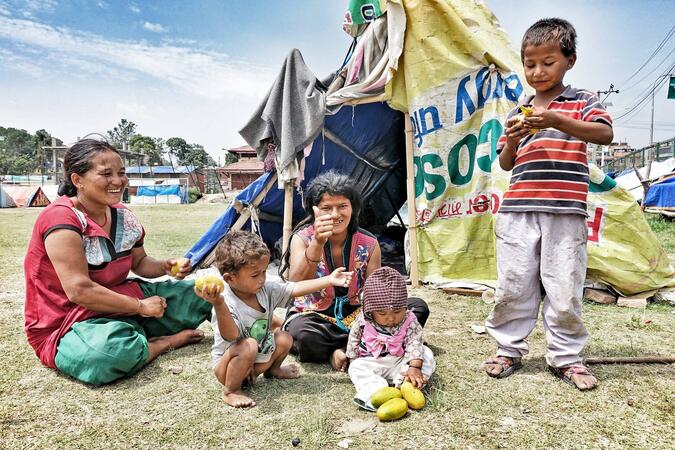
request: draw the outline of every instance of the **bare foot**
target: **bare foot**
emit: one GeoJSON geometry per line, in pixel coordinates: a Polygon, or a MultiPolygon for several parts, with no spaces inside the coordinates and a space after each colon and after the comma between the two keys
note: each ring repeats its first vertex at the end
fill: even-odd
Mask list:
{"type": "Polygon", "coordinates": [[[590,374],[585,375],[579,374],[575,374],[570,377],[573,384],[581,391],[593,389],[597,386],[598,382],[594,375],[590,374]]]}
{"type": "Polygon", "coordinates": [[[171,349],[176,349],[186,345],[193,344],[201,341],[204,337],[203,330],[187,329],[173,335],[157,337],[149,339],[149,342],[160,342],[168,344],[167,351],[171,349]]]}
{"type": "Polygon", "coordinates": [[[300,377],[299,368],[296,364],[290,364],[289,365],[283,366],[276,368],[271,368],[266,372],[264,374],[265,377],[270,378],[271,377],[281,379],[294,379],[300,377]]]}
{"type": "Polygon", "coordinates": [[[330,360],[331,365],[333,369],[341,372],[346,372],[348,364],[348,359],[345,353],[342,349],[336,349],[332,354],[330,360]]]}
{"type": "Polygon", "coordinates": [[[252,407],[256,406],[256,402],[248,396],[244,395],[243,391],[239,390],[240,391],[228,392],[224,391],[223,396],[223,401],[229,405],[235,408],[241,408],[252,407]]]}

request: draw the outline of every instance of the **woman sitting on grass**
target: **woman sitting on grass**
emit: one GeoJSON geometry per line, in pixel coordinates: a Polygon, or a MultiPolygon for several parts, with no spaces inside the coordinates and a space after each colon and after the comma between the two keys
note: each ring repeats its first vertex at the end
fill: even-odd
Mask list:
{"type": "Polygon", "coordinates": [[[141,277],[154,278],[168,274],[177,260],[157,260],[147,256],[143,248],[144,231],[136,216],[119,203],[128,181],[123,162],[117,150],[108,143],[86,138],[78,142],[67,151],[64,158],[64,180],[59,187],[60,198],[41,212],[34,226],[24,265],[26,284],[25,327],[28,341],[43,364],[86,383],[100,385],[134,373],[160,354],[203,339],[203,333],[195,328],[209,317],[211,306],[193,292],[194,282],[181,281],[190,270],[190,264],[186,261],[174,269],[176,280],[155,283],[126,279],[130,271],[141,277]]]}
{"type": "MultiPolygon", "coordinates": [[[[285,265],[289,267],[288,278],[292,281],[308,280],[326,276],[340,266],[355,274],[348,287],[329,287],[317,292],[296,298],[284,326],[294,339],[292,350],[302,362],[320,362],[329,361],[335,370],[346,372],[349,361],[345,352],[350,326],[360,312],[360,295],[367,277],[381,266],[381,253],[378,241],[373,235],[357,226],[361,205],[360,193],[353,180],[345,175],[330,171],[316,177],[308,184],[304,197],[304,208],[310,215],[299,224],[291,239],[289,250],[285,256],[285,265]]],[[[420,298],[407,298],[407,306],[415,315],[422,326],[426,323],[429,313],[428,305],[420,298]]]]}

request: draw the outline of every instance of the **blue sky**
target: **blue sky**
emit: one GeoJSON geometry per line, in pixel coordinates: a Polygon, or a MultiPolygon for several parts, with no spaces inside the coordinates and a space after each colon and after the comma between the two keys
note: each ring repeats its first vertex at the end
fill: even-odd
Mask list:
{"type": "MultiPolygon", "coordinates": [[[[166,138],[178,136],[203,145],[217,159],[221,148],[244,144],[237,132],[265,94],[287,52],[294,47],[301,50],[309,67],[321,78],[340,65],[351,39],[340,29],[348,0],[304,0],[297,2],[278,0],[143,1],[65,0],[0,0],[0,125],[35,131],[42,127],[69,143],[91,132],[106,132],[123,117],[138,124],[138,133],[166,138]]],[[[579,60],[565,81],[593,90],[605,90],[612,82],[622,93],[609,96],[610,112],[617,117],[636,101],[652,81],[675,62],[675,35],[641,72],[625,82],[646,61],[674,24],[672,1],[569,1],[489,0],[488,4],[516,45],[528,25],[543,16],[565,17],[576,26],[579,36],[579,60]]],[[[638,147],[648,143],[650,105],[647,101],[642,111],[618,122],[614,135],[638,147]]],[[[658,91],[655,110],[655,141],[675,136],[675,100],[666,100],[665,87],[658,91]]]]}

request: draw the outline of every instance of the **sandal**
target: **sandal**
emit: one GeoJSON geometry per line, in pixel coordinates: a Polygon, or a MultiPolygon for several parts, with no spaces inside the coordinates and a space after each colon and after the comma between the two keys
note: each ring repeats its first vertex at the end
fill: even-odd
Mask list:
{"type": "Polygon", "coordinates": [[[552,366],[548,366],[548,370],[556,377],[582,391],[594,389],[597,385],[597,380],[591,371],[585,365],[574,365],[570,366],[557,368],[552,366]],[[581,387],[575,383],[572,378],[574,375],[591,376],[596,381],[587,387],[581,387]]]}
{"type": "Polygon", "coordinates": [[[490,376],[494,378],[505,378],[509,376],[522,367],[521,358],[510,357],[504,356],[497,356],[486,361],[482,364],[487,365],[489,364],[501,366],[501,372],[494,374],[489,372],[484,368],[486,373],[490,376]]]}

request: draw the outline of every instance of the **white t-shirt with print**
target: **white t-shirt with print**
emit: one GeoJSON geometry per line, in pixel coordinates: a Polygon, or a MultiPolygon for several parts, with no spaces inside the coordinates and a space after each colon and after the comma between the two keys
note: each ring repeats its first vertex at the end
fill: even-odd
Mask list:
{"type": "Polygon", "coordinates": [[[224,299],[239,330],[239,336],[233,341],[226,340],[220,335],[215,308],[212,308],[211,326],[214,332],[214,342],[211,355],[214,366],[229,347],[234,344],[237,340],[249,337],[255,338],[258,343],[258,353],[255,363],[268,362],[275,349],[274,339],[270,327],[274,308],[287,308],[291,303],[292,299],[291,294],[295,286],[294,282],[267,281],[263,287],[255,296],[264,311],[259,311],[249,306],[236,296],[227,283],[223,292],[224,299]]]}

